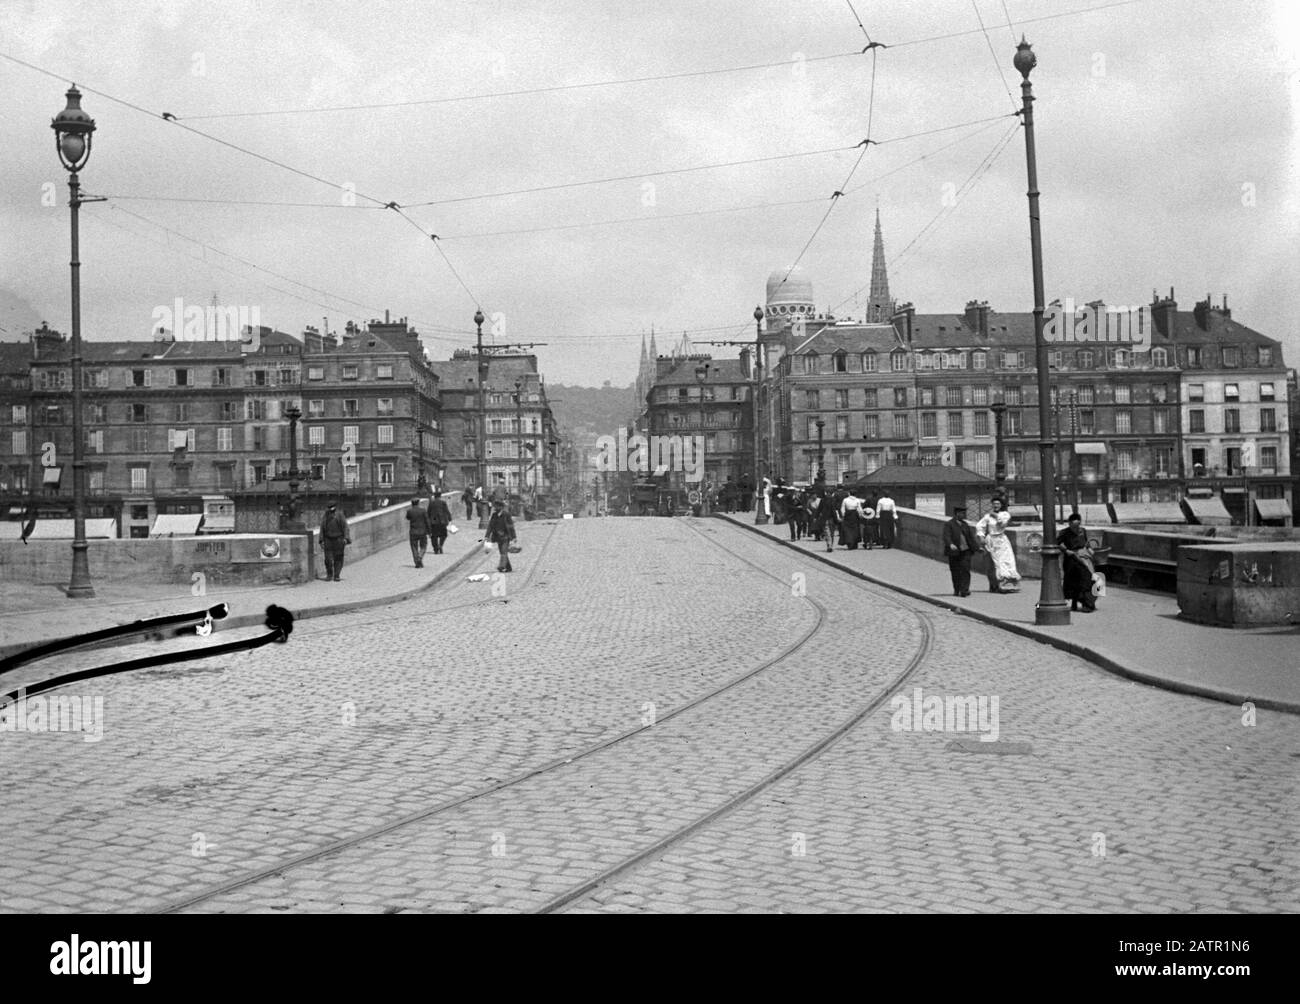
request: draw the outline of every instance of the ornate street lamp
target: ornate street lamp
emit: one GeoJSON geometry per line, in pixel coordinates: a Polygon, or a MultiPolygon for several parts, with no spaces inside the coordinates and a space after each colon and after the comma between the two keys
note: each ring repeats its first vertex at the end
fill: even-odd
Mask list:
{"type": "Polygon", "coordinates": [[[989,406],[994,415],[995,433],[995,484],[999,494],[1005,494],[1006,470],[1004,431],[1004,416],[1006,409],[1003,392],[1000,388],[995,391],[995,401],[989,406]]]}
{"type": "Polygon", "coordinates": [[[1043,334],[1045,305],[1038,190],[1032,108],[1033,98],[1029,76],[1036,63],[1036,58],[1029,43],[1022,37],[1013,62],[1022,77],[1023,116],[1025,132],[1031,247],[1034,293],[1034,327],[1039,404],[1039,439],[1041,494],[1043,516],[1041,589],[1035,616],[1037,625],[1066,625],[1070,623],[1070,610],[1063,594],[1060,563],[1058,559],[1054,510],[1055,493],[1054,444],[1050,436],[1050,384],[1048,347],[1043,334]]]}
{"type": "Polygon", "coordinates": [[[824,448],[823,433],[825,425],[825,421],[819,417],[815,423],[817,429],[818,439],[817,468],[816,481],[824,486],[826,474],[824,467],[824,448]]]}
{"type": "MultiPolygon", "coordinates": [[[[705,412],[705,385],[712,367],[708,362],[695,367],[695,376],[700,389],[700,415],[702,435],[708,424],[705,412]]],[[[701,480],[696,490],[699,494],[700,502],[699,512],[706,515],[708,511],[708,501],[706,488],[708,484],[705,467],[707,460],[707,455],[701,463],[701,457],[694,458],[701,468],[701,480]]]]}
{"type": "MultiPolygon", "coordinates": [[[[485,319],[481,309],[476,309],[474,316],[477,332],[478,403],[477,442],[479,488],[486,494],[486,381],[488,366],[482,343],[482,325],[485,319]]],[[[478,529],[485,529],[487,525],[486,506],[480,502],[478,516],[478,529]]]]}
{"type": "Polygon", "coordinates": [[[66,93],[67,105],[51,122],[56,135],[56,151],[63,166],[69,173],[71,224],[71,292],[73,427],[73,501],[74,531],[72,572],[67,594],[71,598],[93,598],[95,594],[90,578],[85,530],[85,506],[84,435],[82,406],[82,360],[80,330],[79,247],[79,207],[84,202],[105,200],[81,197],[78,173],[88,161],[96,123],[80,106],[81,95],[74,83],[66,93]]]}
{"type": "Polygon", "coordinates": [[[524,455],[522,417],[522,381],[518,379],[514,383],[515,388],[514,399],[516,411],[517,459],[517,473],[518,489],[520,500],[520,511],[518,515],[523,516],[522,508],[524,497],[524,455]]]}
{"type": "Polygon", "coordinates": [[[301,475],[298,466],[296,429],[302,413],[296,406],[291,405],[284,412],[284,416],[289,422],[290,467],[289,474],[289,498],[285,508],[286,517],[285,528],[286,532],[304,533],[307,529],[300,518],[300,500],[298,496],[298,481],[301,475]]]}
{"type": "Polygon", "coordinates": [[[760,397],[762,386],[762,324],[764,313],[761,306],[756,306],[753,314],[756,324],[755,359],[754,363],[755,371],[754,402],[753,451],[754,455],[753,474],[756,502],[756,525],[767,524],[769,520],[761,493],[760,469],[761,465],[761,436],[762,418],[760,397]]]}

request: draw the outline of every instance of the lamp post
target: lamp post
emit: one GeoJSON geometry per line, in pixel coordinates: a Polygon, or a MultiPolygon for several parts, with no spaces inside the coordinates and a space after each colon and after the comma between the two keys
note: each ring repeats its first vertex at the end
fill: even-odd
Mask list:
{"type": "Polygon", "coordinates": [[[1032,108],[1033,98],[1029,75],[1036,64],[1036,58],[1029,43],[1022,38],[1013,61],[1022,76],[1023,115],[1026,147],[1028,192],[1034,296],[1034,327],[1039,403],[1039,440],[1041,495],[1043,509],[1042,564],[1040,596],[1035,612],[1036,625],[1068,625],[1070,621],[1069,607],[1063,595],[1060,563],[1058,559],[1055,521],[1052,509],[1055,496],[1054,444],[1050,438],[1050,391],[1048,347],[1043,333],[1045,305],[1038,190],[1032,108]]]}
{"type": "Polygon", "coordinates": [[[517,477],[520,502],[520,512],[516,514],[522,517],[522,510],[524,494],[524,458],[522,416],[522,381],[518,379],[514,383],[515,388],[514,399],[516,411],[517,459],[517,477]]]}
{"type": "Polygon", "coordinates": [[[299,477],[296,435],[297,424],[302,414],[299,408],[292,405],[283,412],[289,423],[290,468],[289,472],[289,498],[286,507],[286,516],[285,531],[301,533],[307,529],[300,518],[300,501],[297,494],[299,477]]]}
{"type": "Polygon", "coordinates": [[[756,513],[755,524],[760,525],[769,523],[769,518],[765,511],[764,501],[761,491],[760,471],[761,467],[761,437],[762,417],[760,396],[762,387],[762,324],[764,313],[761,306],[756,306],[753,313],[756,324],[755,357],[754,420],[753,435],[754,457],[754,483],[756,503],[756,513]]]}
{"type": "Polygon", "coordinates": [[[990,408],[994,415],[995,435],[995,481],[997,492],[1002,495],[1005,491],[1006,471],[1004,432],[1004,416],[1006,409],[1003,393],[1000,389],[995,392],[995,398],[990,408]]]}
{"type": "Polygon", "coordinates": [[[66,93],[67,105],[51,122],[56,135],[56,151],[63,166],[69,173],[71,225],[71,311],[72,345],[71,371],[73,402],[73,510],[74,522],[73,557],[70,583],[66,591],[69,598],[91,598],[95,596],[89,573],[85,521],[85,476],[80,324],[79,251],[79,207],[83,202],[104,200],[81,197],[78,172],[84,167],[90,154],[95,122],[80,106],[81,95],[74,83],[66,93]]]}
{"type": "MultiPolygon", "coordinates": [[[[705,411],[705,386],[711,367],[710,363],[705,363],[696,367],[694,372],[700,392],[700,412],[701,430],[706,429],[708,424],[705,411]]],[[[708,514],[708,503],[706,489],[708,483],[704,463],[700,463],[700,458],[696,456],[696,460],[700,467],[701,479],[696,490],[699,494],[700,501],[699,514],[708,514]]]]}
{"type": "MultiPolygon", "coordinates": [[[[474,320],[477,330],[477,348],[476,352],[478,376],[478,411],[477,434],[478,476],[479,488],[486,494],[486,390],[485,385],[488,367],[487,360],[483,352],[482,335],[482,325],[485,318],[480,308],[475,310],[474,320]]],[[[487,525],[485,506],[481,501],[478,507],[478,529],[485,529],[487,525]]]]}
{"type": "Polygon", "coordinates": [[[825,480],[824,457],[824,442],[823,438],[825,422],[820,416],[816,421],[816,425],[818,437],[817,466],[817,471],[815,479],[817,482],[824,485],[825,480]]]}

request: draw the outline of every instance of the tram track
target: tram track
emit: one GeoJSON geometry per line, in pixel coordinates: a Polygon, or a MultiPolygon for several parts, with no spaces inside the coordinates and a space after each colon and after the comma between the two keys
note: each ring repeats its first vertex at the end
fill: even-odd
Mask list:
{"type": "MultiPolygon", "coordinates": [[[[817,599],[805,595],[800,597],[814,612],[813,624],[799,637],[762,662],[662,714],[652,722],[557,757],[505,779],[454,798],[443,800],[366,830],[211,886],[157,908],[158,912],[172,913],[199,907],[245,887],[276,878],[423,823],[455,813],[485,799],[561,774],[606,752],[614,750],[722,697],[773,669],[792,662],[827,628],[828,608],[817,599]]],[[[928,616],[908,606],[880,587],[848,577],[858,593],[866,593],[914,617],[922,639],[903,668],[829,732],[784,759],[761,778],[685,823],[542,903],[534,912],[555,913],[582,900],[600,887],[637,869],[755,798],[831,748],[865,720],[925,663],[934,633],[928,616]]],[[[788,589],[789,582],[694,525],[681,522],[704,542],[788,589]]],[[[555,532],[553,528],[524,582],[530,585],[555,532]]],[[[441,608],[436,612],[448,612],[492,601],[481,600],[441,608]]],[[[761,545],[775,552],[781,550],[775,545],[761,545]]],[[[331,628],[314,634],[343,629],[331,628]]]]}

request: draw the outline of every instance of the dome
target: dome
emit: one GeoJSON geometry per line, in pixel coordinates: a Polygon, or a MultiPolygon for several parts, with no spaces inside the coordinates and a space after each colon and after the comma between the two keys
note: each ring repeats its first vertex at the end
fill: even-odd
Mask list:
{"type": "Polygon", "coordinates": [[[813,289],[811,281],[800,266],[796,266],[787,276],[787,269],[778,269],[769,276],[766,287],[766,301],[769,315],[776,313],[811,313],[814,305],[813,289]]]}

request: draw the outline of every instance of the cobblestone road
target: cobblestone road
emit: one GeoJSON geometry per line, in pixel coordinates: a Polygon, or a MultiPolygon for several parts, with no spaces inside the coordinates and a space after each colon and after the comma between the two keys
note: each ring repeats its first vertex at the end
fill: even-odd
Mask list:
{"type": "Polygon", "coordinates": [[[300,624],[287,646],[73,685],[66,694],[104,697],[104,738],[94,743],[77,734],[0,732],[8,785],[0,847],[0,911],[158,910],[266,871],[189,907],[200,911],[532,910],[709,814],[782,767],[882,695],[982,696],[999,741],[982,743],[973,732],[901,731],[889,700],[823,754],[564,908],[572,911],[1297,910],[1300,720],[1264,712],[1248,727],[1239,708],[1125,683],[1052,649],[881,591],[734,528],[707,521],[613,519],[527,528],[514,575],[474,584],[461,577],[411,602],[300,624]],[[604,744],[608,747],[501,790],[290,868],[291,860],[604,744]],[[672,712],[749,673],[749,678],[675,716],[672,712]],[[925,658],[904,685],[893,683],[920,652],[925,658]]]}

